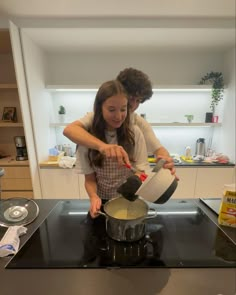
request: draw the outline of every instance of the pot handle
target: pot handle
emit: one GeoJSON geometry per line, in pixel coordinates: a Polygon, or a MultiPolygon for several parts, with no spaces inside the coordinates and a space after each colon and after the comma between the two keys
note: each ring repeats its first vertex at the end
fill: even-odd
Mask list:
{"type": "Polygon", "coordinates": [[[151,216],[148,216],[148,215],[144,218],[147,219],[155,218],[156,217],[158,213],[156,209],[152,208],[149,208],[148,214],[149,212],[150,214],[150,211],[154,211],[152,212],[151,212],[151,216]]]}
{"type": "Polygon", "coordinates": [[[99,210],[96,212],[100,215],[104,215],[102,216],[107,217],[107,215],[101,211],[99,210]]]}

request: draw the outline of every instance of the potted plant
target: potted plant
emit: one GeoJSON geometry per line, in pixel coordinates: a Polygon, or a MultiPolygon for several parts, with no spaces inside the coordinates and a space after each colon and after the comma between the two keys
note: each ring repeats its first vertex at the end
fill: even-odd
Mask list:
{"type": "Polygon", "coordinates": [[[191,123],[194,118],[194,116],[192,115],[185,115],[185,116],[187,119],[188,123],[191,123]]]}
{"type": "Polygon", "coordinates": [[[64,122],[65,120],[66,109],[65,108],[62,104],[61,106],[60,104],[58,112],[59,116],[59,120],[60,122],[64,122]]]}
{"type": "Polygon", "coordinates": [[[208,84],[212,85],[211,100],[210,108],[212,111],[212,112],[214,116],[216,106],[218,105],[219,101],[223,99],[224,89],[224,83],[223,74],[220,72],[216,72],[210,71],[212,72],[208,73],[203,77],[201,79],[199,83],[200,85],[204,84],[208,84]]]}

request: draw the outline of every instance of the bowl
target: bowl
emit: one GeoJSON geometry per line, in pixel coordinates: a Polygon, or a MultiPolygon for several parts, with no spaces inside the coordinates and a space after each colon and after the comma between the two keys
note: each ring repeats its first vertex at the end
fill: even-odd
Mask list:
{"type": "Polygon", "coordinates": [[[8,226],[21,225],[26,225],[32,222],[38,216],[39,212],[39,208],[38,206],[33,200],[25,198],[18,197],[16,198],[12,198],[0,201],[0,225],[3,226],[10,227],[8,226]]]}

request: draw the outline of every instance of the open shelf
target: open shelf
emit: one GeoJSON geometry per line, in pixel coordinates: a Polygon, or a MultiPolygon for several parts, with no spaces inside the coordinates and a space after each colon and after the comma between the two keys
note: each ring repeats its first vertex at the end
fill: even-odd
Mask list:
{"type": "Polygon", "coordinates": [[[17,84],[15,83],[0,83],[0,89],[17,89],[17,84]]]}
{"type": "MultiPolygon", "coordinates": [[[[150,125],[154,127],[160,126],[161,127],[211,127],[222,126],[222,123],[153,123],[149,122],[150,125]]],[[[69,123],[63,122],[65,123],[50,123],[50,127],[64,127],[71,123],[69,123]]]]}
{"type": "Polygon", "coordinates": [[[151,126],[156,127],[154,126],[171,127],[182,127],[180,126],[189,127],[211,127],[220,126],[223,124],[219,123],[183,123],[179,122],[167,123],[153,123],[149,122],[151,126]]]}
{"type": "Polygon", "coordinates": [[[10,122],[6,122],[0,121],[0,128],[3,127],[14,127],[12,128],[17,127],[23,127],[23,123],[18,123],[10,122]]]}
{"type": "MultiPolygon", "coordinates": [[[[211,91],[212,88],[211,85],[161,85],[155,86],[154,84],[153,89],[153,91],[201,91],[207,91],[205,92],[211,91]]],[[[97,85],[46,85],[46,89],[47,89],[51,91],[97,91],[97,90],[99,86],[97,85]]]]}

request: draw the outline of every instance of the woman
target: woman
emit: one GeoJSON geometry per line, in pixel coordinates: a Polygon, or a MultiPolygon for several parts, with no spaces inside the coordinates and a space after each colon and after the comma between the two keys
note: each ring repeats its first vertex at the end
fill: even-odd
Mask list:
{"type": "MultiPolygon", "coordinates": [[[[102,141],[109,144],[115,144],[126,151],[133,166],[138,170],[147,172],[150,168],[147,159],[147,152],[144,138],[142,133],[138,127],[130,124],[128,97],[122,85],[119,81],[115,80],[106,82],[102,84],[97,93],[94,104],[94,114],[90,133],[97,138],[102,141]]],[[[134,174],[124,166],[120,166],[117,161],[108,157],[96,150],[88,149],[83,146],[79,146],[77,152],[77,167],[79,173],[85,174],[85,187],[90,199],[90,213],[93,218],[97,216],[97,211],[101,209],[102,200],[108,200],[118,196],[117,189],[129,176],[134,174]]]]}

